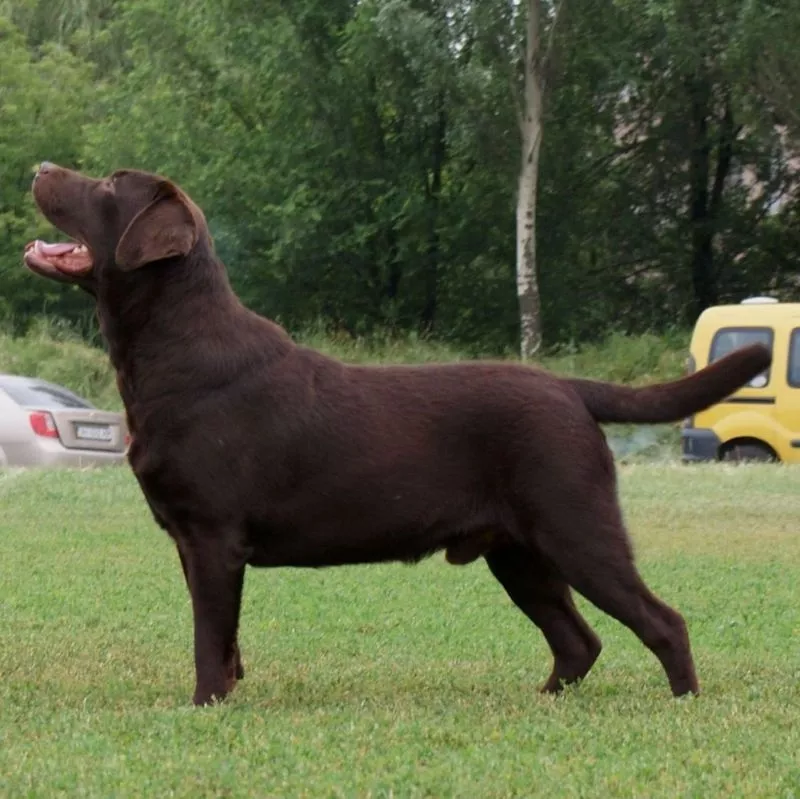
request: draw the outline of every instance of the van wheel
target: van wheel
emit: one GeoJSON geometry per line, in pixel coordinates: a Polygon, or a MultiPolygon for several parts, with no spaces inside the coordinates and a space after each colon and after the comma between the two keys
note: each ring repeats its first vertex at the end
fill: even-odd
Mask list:
{"type": "Polygon", "coordinates": [[[767,446],[763,444],[751,442],[732,442],[724,447],[721,452],[720,459],[726,462],[740,463],[745,462],[776,462],[779,460],[773,450],[767,446]]]}

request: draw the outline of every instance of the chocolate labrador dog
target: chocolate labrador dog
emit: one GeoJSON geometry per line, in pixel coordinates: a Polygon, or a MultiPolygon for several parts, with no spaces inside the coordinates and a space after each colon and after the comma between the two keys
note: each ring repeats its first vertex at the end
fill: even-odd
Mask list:
{"type": "Polygon", "coordinates": [[[676,421],[720,401],[768,367],[771,353],[759,345],[744,348],[703,370],[675,382],[641,388],[559,377],[522,364],[483,362],[420,366],[362,367],[345,364],[294,343],[281,327],[245,308],[233,292],[212,243],[203,213],[181,189],[167,179],[138,171],[119,171],[101,180],[43,162],[33,183],[34,198],[44,215],[73,241],[59,244],[34,242],[25,249],[25,263],[40,275],[81,286],[93,295],[133,437],[128,459],[155,518],[176,543],[193,605],[197,705],[223,699],[243,674],[236,635],[245,567],[317,567],[387,561],[415,562],[443,549],[449,562],[463,565],[482,557],[515,604],[544,633],[555,662],[543,690],[554,692],[586,676],[601,651],[601,642],[573,605],[571,588],[630,628],[660,660],[675,696],[699,690],[684,620],[650,591],[637,572],[617,498],[614,464],[598,422],[658,423],[676,421]]]}

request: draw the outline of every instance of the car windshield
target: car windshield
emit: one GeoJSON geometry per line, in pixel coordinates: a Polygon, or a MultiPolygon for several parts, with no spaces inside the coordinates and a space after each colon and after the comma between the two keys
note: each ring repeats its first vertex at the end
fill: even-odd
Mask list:
{"type": "Polygon", "coordinates": [[[64,388],[47,383],[37,381],[6,377],[0,377],[0,387],[14,402],[23,407],[32,407],[44,409],[78,408],[85,409],[94,408],[91,404],[64,388]]]}

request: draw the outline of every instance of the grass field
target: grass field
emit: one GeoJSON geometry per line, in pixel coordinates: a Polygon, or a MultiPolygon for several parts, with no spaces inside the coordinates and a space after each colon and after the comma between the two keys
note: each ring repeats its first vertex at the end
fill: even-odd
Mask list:
{"type": "Polygon", "coordinates": [[[87,472],[8,472],[0,480],[0,796],[353,797],[798,797],[800,788],[800,468],[631,465],[621,468],[621,491],[642,571],[652,588],[687,616],[704,694],[697,700],[673,700],[656,659],[625,629],[582,603],[606,647],[588,681],[555,700],[535,691],[549,672],[550,657],[538,632],[515,610],[482,564],[456,569],[437,557],[417,567],[385,566],[316,571],[249,571],[245,592],[241,638],[248,675],[226,706],[197,710],[187,704],[193,687],[190,608],[176,556],[167,538],[150,521],[128,469],[87,472]]]}

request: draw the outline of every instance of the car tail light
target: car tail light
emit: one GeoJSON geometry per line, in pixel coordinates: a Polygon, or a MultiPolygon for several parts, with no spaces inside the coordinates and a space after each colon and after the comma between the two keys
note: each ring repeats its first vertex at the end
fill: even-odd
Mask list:
{"type": "Polygon", "coordinates": [[[57,439],[59,436],[53,417],[50,413],[42,411],[30,412],[29,418],[30,424],[33,431],[36,435],[44,437],[57,439]]]}

